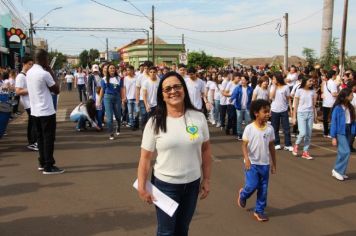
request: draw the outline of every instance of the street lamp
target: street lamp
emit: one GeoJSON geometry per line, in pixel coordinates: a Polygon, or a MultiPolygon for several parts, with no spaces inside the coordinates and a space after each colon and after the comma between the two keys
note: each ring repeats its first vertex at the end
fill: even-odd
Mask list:
{"type": "Polygon", "coordinates": [[[109,61],[109,55],[108,52],[109,54],[108,47],[108,38],[106,38],[106,42],[104,43],[101,38],[94,35],[90,35],[91,37],[95,37],[96,38],[104,44],[105,44],[106,48],[106,60],[109,61]]]}
{"type": "Polygon", "coordinates": [[[30,40],[31,48],[30,46],[31,54],[32,56],[33,52],[33,33],[35,32],[34,30],[34,26],[41,20],[52,12],[56,10],[62,9],[64,7],[56,7],[50,10],[36,21],[36,22],[33,23],[33,17],[31,12],[29,13],[30,21],[30,26],[29,30],[30,40]]]}

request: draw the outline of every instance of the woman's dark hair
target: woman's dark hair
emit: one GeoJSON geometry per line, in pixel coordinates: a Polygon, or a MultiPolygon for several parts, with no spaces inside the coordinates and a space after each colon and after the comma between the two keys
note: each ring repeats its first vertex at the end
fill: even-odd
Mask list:
{"type": "Polygon", "coordinates": [[[155,128],[155,132],[157,135],[160,131],[165,132],[167,131],[166,118],[167,120],[167,109],[166,104],[163,98],[163,89],[162,87],[163,83],[167,78],[172,77],[176,77],[180,82],[182,84],[185,96],[184,99],[184,113],[188,110],[194,110],[198,111],[192,104],[189,95],[187,87],[185,82],[182,76],[176,72],[172,71],[167,73],[166,73],[160,81],[158,86],[157,97],[157,106],[155,112],[153,116],[153,121],[155,128]]]}
{"type": "Polygon", "coordinates": [[[95,101],[92,99],[88,99],[86,103],[86,107],[89,117],[93,120],[95,120],[96,116],[96,110],[95,101]]]}
{"type": "Polygon", "coordinates": [[[355,119],[355,110],[353,106],[350,101],[349,101],[345,98],[348,97],[352,92],[352,90],[348,88],[343,88],[338,95],[334,104],[333,109],[337,106],[340,105],[345,105],[349,110],[351,117],[351,121],[354,121],[355,119]]]}
{"type": "MultiPolygon", "coordinates": [[[[302,80],[301,84],[299,88],[304,89],[305,89],[305,87],[307,83],[308,80],[312,79],[312,78],[305,76],[302,78],[302,80]]],[[[311,86],[310,88],[312,91],[313,87],[313,86],[311,86]]]]}
{"type": "Polygon", "coordinates": [[[270,104],[269,101],[262,99],[258,99],[256,100],[251,102],[250,109],[250,116],[252,120],[255,120],[256,118],[255,113],[259,112],[262,108],[268,108],[266,107],[270,108],[270,104]]]}
{"type": "Polygon", "coordinates": [[[115,71],[114,76],[117,77],[118,77],[118,72],[117,74],[116,66],[114,64],[110,63],[107,64],[106,73],[106,81],[108,85],[110,81],[110,77],[109,68],[110,66],[114,66],[115,67],[115,71]]]}
{"type": "Polygon", "coordinates": [[[286,85],[283,74],[280,72],[275,72],[273,76],[276,78],[278,84],[282,85],[286,85]]]}

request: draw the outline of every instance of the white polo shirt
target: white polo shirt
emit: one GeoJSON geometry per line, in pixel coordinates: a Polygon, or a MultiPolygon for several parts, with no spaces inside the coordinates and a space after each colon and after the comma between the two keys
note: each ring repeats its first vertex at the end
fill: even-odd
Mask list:
{"type": "Polygon", "coordinates": [[[55,114],[55,111],[51,94],[49,88],[55,85],[55,82],[50,73],[46,71],[38,64],[34,64],[31,69],[27,73],[27,86],[29,95],[31,110],[31,115],[37,117],[45,116],[49,116],[55,114]]]}
{"type": "Polygon", "coordinates": [[[197,78],[197,79],[193,81],[192,79],[188,78],[185,79],[190,99],[194,107],[200,110],[200,108],[201,110],[203,105],[202,100],[202,95],[203,93],[204,95],[206,86],[202,79],[197,78]]]}

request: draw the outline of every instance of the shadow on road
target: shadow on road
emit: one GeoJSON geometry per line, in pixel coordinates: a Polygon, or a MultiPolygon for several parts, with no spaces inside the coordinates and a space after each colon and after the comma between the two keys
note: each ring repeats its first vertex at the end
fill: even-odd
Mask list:
{"type": "Polygon", "coordinates": [[[95,172],[106,171],[115,170],[119,170],[136,169],[138,166],[138,162],[136,163],[137,162],[133,163],[126,163],[106,164],[87,165],[75,166],[66,166],[62,167],[67,170],[65,171],[68,173],[76,173],[95,172]]]}
{"type": "Polygon", "coordinates": [[[319,210],[327,208],[331,208],[340,206],[345,205],[356,202],[356,195],[351,195],[353,196],[349,196],[339,199],[326,200],[317,202],[313,201],[314,202],[309,202],[303,203],[290,207],[282,209],[268,207],[269,216],[272,217],[276,217],[290,215],[299,214],[303,213],[304,214],[309,214],[315,211],[315,210],[319,210]]]}
{"type": "Polygon", "coordinates": [[[55,183],[44,185],[42,185],[38,183],[23,183],[0,186],[0,197],[17,195],[35,192],[42,188],[51,188],[67,186],[71,185],[74,183],[67,182],[64,182],[60,183],[55,183]]]}
{"type": "Polygon", "coordinates": [[[23,206],[16,206],[14,207],[10,207],[0,208],[0,216],[8,215],[11,214],[19,212],[21,212],[27,209],[29,207],[23,206]]]}
{"type": "Polygon", "coordinates": [[[103,211],[81,214],[73,214],[54,216],[48,216],[32,217],[14,220],[9,222],[4,222],[0,223],[0,231],[2,236],[9,235],[17,235],[15,236],[30,235],[42,236],[46,235],[57,236],[69,235],[82,236],[95,235],[101,233],[122,229],[126,231],[136,230],[146,228],[156,224],[156,217],[154,212],[132,212],[129,210],[110,210],[108,211],[103,211]]]}
{"type": "Polygon", "coordinates": [[[323,236],[355,236],[356,234],[356,230],[352,231],[346,231],[334,234],[329,234],[323,236]]]}

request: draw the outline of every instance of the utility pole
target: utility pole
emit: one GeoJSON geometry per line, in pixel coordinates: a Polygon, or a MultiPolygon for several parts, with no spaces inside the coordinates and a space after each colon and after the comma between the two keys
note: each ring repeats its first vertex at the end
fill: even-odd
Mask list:
{"type": "Polygon", "coordinates": [[[333,20],[334,0],[324,0],[323,12],[322,25],[321,47],[320,54],[320,58],[324,57],[327,52],[327,48],[328,48],[332,39],[332,32],[333,20]]]}
{"type": "Polygon", "coordinates": [[[185,49],[185,41],[184,34],[182,34],[182,44],[183,52],[187,51],[185,49]]]}
{"type": "Polygon", "coordinates": [[[108,47],[109,49],[108,44],[108,38],[106,38],[106,52],[107,58],[106,58],[108,62],[109,60],[109,51],[108,47]]]}
{"type": "Polygon", "coordinates": [[[285,40],[285,44],[284,61],[284,70],[287,71],[288,69],[288,13],[285,13],[284,20],[285,18],[285,35],[284,33],[285,40]]]}
{"type": "Polygon", "coordinates": [[[33,17],[31,12],[29,13],[30,23],[29,33],[30,39],[30,53],[32,57],[34,52],[33,51],[34,46],[32,45],[34,45],[33,34],[34,29],[33,28],[33,17]]]}
{"type": "Polygon", "coordinates": [[[154,12],[154,7],[152,4],[152,61],[155,66],[155,27],[154,12]]]}
{"type": "Polygon", "coordinates": [[[342,30],[341,41],[340,58],[340,73],[341,79],[344,73],[345,55],[346,36],[347,23],[348,11],[348,0],[344,0],[344,8],[343,19],[342,30]]]}
{"type": "Polygon", "coordinates": [[[149,42],[149,30],[147,30],[147,61],[151,60],[150,59],[150,55],[149,42]]]}

